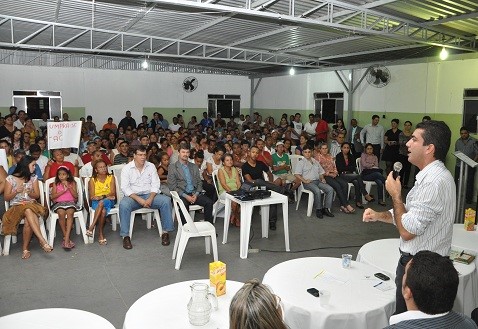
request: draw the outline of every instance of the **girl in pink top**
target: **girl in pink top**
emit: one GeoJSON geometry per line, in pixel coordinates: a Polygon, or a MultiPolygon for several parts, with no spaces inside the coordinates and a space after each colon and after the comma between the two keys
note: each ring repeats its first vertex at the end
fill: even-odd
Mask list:
{"type": "Polygon", "coordinates": [[[62,247],[65,249],[70,249],[76,246],[70,239],[70,235],[73,223],[73,218],[76,211],[81,210],[81,207],[77,203],[78,199],[77,186],[73,176],[67,167],[60,167],[57,171],[55,181],[52,187],[51,198],[54,203],[51,209],[59,215],[59,223],[64,236],[63,238],[62,247]]]}

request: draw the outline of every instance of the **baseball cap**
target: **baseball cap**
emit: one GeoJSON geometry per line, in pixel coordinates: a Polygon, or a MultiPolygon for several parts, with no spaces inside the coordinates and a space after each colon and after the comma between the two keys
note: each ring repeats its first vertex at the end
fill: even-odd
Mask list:
{"type": "Polygon", "coordinates": [[[284,143],[280,141],[276,143],[276,147],[280,145],[284,145],[284,143]]]}
{"type": "Polygon", "coordinates": [[[248,129],[246,129],[246,131],[245,129],[243,133],[245,134],[251,131],[248,129]]]}

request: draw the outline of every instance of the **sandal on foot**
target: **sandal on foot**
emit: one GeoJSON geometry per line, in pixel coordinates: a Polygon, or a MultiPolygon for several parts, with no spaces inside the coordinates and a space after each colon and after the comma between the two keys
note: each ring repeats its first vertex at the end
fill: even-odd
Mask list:
{"type": "Polygon", "coordinates": [[[22,257],[20,258],[25,259],[29,259],[31,255],[30,251],[28,250],[23,250],[22,257]]]}
{"type": "Polygon", "coordinates": [[[356,207],[360,209],[364,209],[364,205],[363,207],[362,203],[358,202],[356,203],[356,207]]]}
{"type": "Polygon", "coordinates": [[[346,214],[350,214],[350,211],[344,206],[340,206],[340,211],[346,213],[346,214]]]}
{"type": "Polygon", "coordinates": [[[348,204],[347,209],[349,212],[350,213],[355,213],[355,209],[351,206],[349,205],[348,204]]]}
{"type": "Polygon", "coordinates": [[[70,244],[71,243],[66,243],[63,239],[62,244],[63,245],[61,245],[63,249],[68,250],[72,248],[70,244]]]}
{"type": "Polygon", "coordinates": [[[47,253],[51,252],[52,250],[53,252],[53,248],[46,242],[42,244],[41,243],[41,248],[47,253]]]}
{"type": "Polygon", "coordinates": [[[99,239],[98,241],[100,245],[107,245],[107,239],[106,238],[104,239],[99,239]]]}
{"type": "Polygon", "coordinates": [[[91,230],[87,230],[85,234],[89,237],[93,237],[93,231],[91,230]]]}

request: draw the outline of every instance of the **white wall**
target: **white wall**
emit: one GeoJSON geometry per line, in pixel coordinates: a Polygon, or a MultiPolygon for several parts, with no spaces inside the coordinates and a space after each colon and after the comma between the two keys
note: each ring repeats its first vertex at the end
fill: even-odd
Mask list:
{"type": "MultiPolygon", "coordinates": [[[[446,113],[461,114],[463,107],[463,88],[478,88],[478,59],[463,60],[401,65],[387,65],[392,75],[391,83],[383,88],[376,88],[371,86],[364,80],[354,94],[353,111],[370,111],[380,113],[384,112],[427,113],[431,115],[438,113],[446,113]]],[[[280,109],[313,110],[313,92],[345,92],[344,88],[334,72],[321,72],[317,73],[290,76],[272,77],[263,79],[255,95],[255,107],[262,109],[280,109]]],[[[358,81],[365,69],[354,71],[358,81]]],[[[344,110],[348,107],[345,99],[344,110]]]]}
{"type": "Polygon", "coordinates": [[[95,122],[103,123],[111,115],[117,123],[123,117],[125,110],[131,110],[136,120],[140,119],[144,107],[175,108],[207,108],[207,94],[230,94],[241,95],[241,107],[249,109],[250,101],[250,81],[247,77],[219,75],[168,73],[137,71],[103,70],[95,69],[37,67],[31,66],[0,65],[0,75],[2,79],[0,86],[0,106],[9,106],[12,101],[12,90],[48,90],[61,92],[64,107],[86,107],[86,115],[92,115],[95,122]],[[198,89],[191,93],[184,92],[181,86],[184,79],[193,75],[198,79],[199,83],[198,89]]]}

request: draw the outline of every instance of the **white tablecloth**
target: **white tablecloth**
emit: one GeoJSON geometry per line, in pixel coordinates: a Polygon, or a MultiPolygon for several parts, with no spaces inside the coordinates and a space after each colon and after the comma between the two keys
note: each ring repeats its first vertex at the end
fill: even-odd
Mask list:
{"type": "MultiPolygon", "coordinates": [[[[359,251],[356,260],[363,263],[376,267],[378,271],[383,272],[395,280],[396,269],[400,255],[399,250],[399,239],[384,239],[370,242],[364,245],[359,251]]],[[[473,263],[469,265],[458,263],[453,263],[459,274],[459,285],[453,310],[470,316],[472,310],[478,306],[478,296],[476,293],[478,283],[477,278],[478,278],[475,265],[473,263]]],[[[456,248],[453,244],[452,249],[456,248]]]]}
{"type": "Polygon", "coordinates": [[[95,314],[81,310],[61,308],[50,308],[46,309],[39,309],[22,312],[0,317],[0,328],[5,329],[82,329],[86,328],[91,329],[115,329],[111,323],[105,319],[95,314]]]}
{"type": "MultiPolygon", "coordinates": [[[[478,231],[466,231],[464,228],[464,224],[454,224],[453,229],[452,248],[458,250],[462,250],[471,254],[478,256],[478,231]]],[[[478,257],[476,257],[474,262],[478,270],[478,257]]]]}
{"type": "Polygon", "coordinates": [[[231,211],[231,201],[237,202],[241,208],[240,244],[240,257],[244,259],[247,258],[248,252],[248,246],[250,234],[250,228],[252,221],[253,206],[260,206],[261,210],[262,238],[268,238],[269,220],[269,208],[271,204],[282,204],[283,214],[283,220],[285,240],[285,250],[290,252],[289,241],[288,216],[288,197],[274,191],[270,191],[272,195],[268,198],[249,201],[242,201],[227,193],[225,193],[224,231],[223,240],[223,244],[227,243],[227,239],[229,224],[229,219],[231,211]]]}
{"type": "Polygon", "coordinates": [[[194,326],[189,323],[187,305],[191,296],[191,290],[190,286],[195,282],[205,283],[209,284],[209,280],[191,280],[177,283],[162,287],[151,292],[143,296],[132,305],[126,314],[123,329],[154,329],[163,328],[178,329],[197,328],[206,329],[229,328],[229,306],[232,299],[235,294],[244,284],[240,282],[226,280],[226,294],[217,298],[218,302],[218,310],[212,310],[211,317],[209,323],[201,327],[194,326]]]}
{"type": "Polygon", "coordinates": [[[390,317],[395,309],[395,283],[391,280],[387,282],[392,289],[385,291],[381,291],[373,287],[378,281],[373,275],[377,271],[374,267],[352,261],[351,269],[343,269],[341,258],[317,257],[290,260],[279,264],[273,267],[265,274],[263,282],[271,287],[276,295],[280,297],[283,303],[285,314],[285,320],[291,329],[335,328],[346,329],[380,329],[388,325],[390,317]],[[307,288],[315,288],[319,290],[327,290],[331,292],[331,298],[328,306],[320,306],[319,298],[314,297],[307,292],[307,288]]]}

